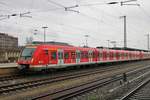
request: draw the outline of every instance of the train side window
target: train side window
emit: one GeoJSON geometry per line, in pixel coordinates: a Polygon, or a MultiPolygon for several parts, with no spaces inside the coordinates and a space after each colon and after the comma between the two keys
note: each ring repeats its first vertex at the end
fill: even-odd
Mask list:
{"type": "Polygon", "coordinates": [[[124,57],[127,57],[126,53],[124,53],[124,57]]]}
{"type": "Polygon", "coordinates": [[[102,52],[99,53],[100,57],[101,59],[103,55],[102,56],[102,52]]]}
{"type": "Polygon", "coordinates": [[[100,56],[100,54],[98,52],[97,55],[98,59],[100,56]]]}
{"type": "Polygon", "coordinates": [[[111,51],[109,55],[110,58],[114,56],[113,55],[111,51]]]}
{"type": "Polygon", "coordinates": [[[110,52],[107,52],[106,55],[107,58],[110,57],[110,52]]]}
{"type": "Polygon", "coordinates": [[[69,58],[69,52],[67,52],[64,54],[64,58],[67,59],[69,58]]]}
{"type": "Polygon", "coordinates": [[[85,58],[88,58],[88,52],[85,52],[84,55],[85,58]]]}
{"type": "Polygon", "coordinates": [[[75,52],[71,52],[72,59],[75,59],[75,52]]]}
{"type": "Polygon", "coordinates": [[[44,50],[45,54],[48,55],[48,50],[44,50]]]}
{"type": "Polygon", "coordinates": [[[96,58],[96,54],[97,53],[93,52],[93,58],[96,58]]]}
{"type": "Polygon", "coordinates": [[[84,52],[81,52],[81,58],[84,58],[84,52]]]}
{"type": "Polygon", "coordinates": [[[57,55],[56,57],[56,52],[52,52],[51,55],[51,59],[56,59],[57,55]]]}
{"type": "Polygon", "coordinates": [[[116,52],[114,52],[113,55],[113,57],[116,57],[116,52]]]}
{"type": "Polygon", "coordinates": [[[88,56],[90,59],[90,52],[88,52],[88,56]]]}

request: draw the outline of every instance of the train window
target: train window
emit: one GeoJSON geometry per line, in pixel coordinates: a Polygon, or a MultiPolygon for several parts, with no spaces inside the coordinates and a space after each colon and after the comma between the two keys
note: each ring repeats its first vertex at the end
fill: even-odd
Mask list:
{"type": "Polygon", "coordinates": [[[75,56],[75,52],[71,52],[71,55],[74,56],[75,56]]]}
{"type": "Polygon", "coordinates": [[[56,57],[56,52],[52,52],[51,55],[51,59],[56,59],[57,55],[56,57]]]}
{"type": "Polygon", "coordinates": [[[88,58],[88,53],[86,51],[84,54],[85,59],[86,58],[88,58]]]}
{"type": "Polygon", "coordinates": [[[72,59],[75,59],[75,52],[71,52],[72,59]]]}
{"type": "Polygon", "coordinates": [[[126,57],[126,53],[124,53],[123,56],[126,57]]]}
{"type": "Polygon", "coordinates": [[[61,55],[59,51],[58,54],[58,59],[61,59],[61,55]]]}
{"type": "Polygon", "coordinates": [[[48,50],[44,50],[45,54],[48,55],[48,50]]]}
{"type": "Polygon", "coordinates": [[[93,54],[92,52],[89,52],[89,58],[91,58],[93,54]]]}
{"type": "Polygon", "coordinates": [[[110,54],[109,53],[108,51],[106,54],[107,59],[108,58],[110,54]]]}
{"type": "Polygon", "coordinates": [[[67,52],[64,54],[64,58],[67,59],[69,58],[69,52],[67,52]]]}
{"type": "Polygon", "coordinates": [[[84,52],[81,52],[81,58],[84,58],[84,52]]]}
{"type": "Polygon", "coordinates": [[[97,55],[98,59],[100,55],[98,52],[97,55]]]}
{"type": "Polygon", "coordinates": [[[118,58],[119,57],[119,53],[117,51],[116,53],[116,57],[118,58]]]}
{"type": "Polygon", "coordinates": [[[122,51],[121,57],[124,57],[124,53],[122,51]]]}
{"type": "Polygon", "coordinates": [[[88,53],[88,57],[90,58],[90,54],[91,55],[89,51],[88,53]]]}
{"type": "Polygon", "coordinates": [[[103,58],[106,58],[107,56],[105,51],[103,51],[103,58]]]}
{"type": "Polygon", "coordinates": [[[100,58],[102,58],[102,52],[100,52],[99,55],[100,58]]]}
{"type": "Polygon", "coordinates": [[[112,58],[113,56],[113,52],[110,52],[110,53],[109,57],[112,58]]]}
{"type": "Polygon", "coordinates": [[[116,57],[116,52],[113,52],[113,57],[116,57]]]}
{"type": "Polygon", "coordinates": [[[35,50],[35,48],[25,48],[22,53],[21,56],[22,57],[27,57],[25,58],[30,57],[28,58],[32,57],[33,54],[35,50]]]}
{"type": "Polygon", "coordinates": [[[121,53],[119,51],[118,55],[119,59],[121,57],[121,53]]]}
{"type": "Polygon", "coordinates": [[[93,58],[96,58],[96,54],[97,53],[93,52],[93,58]]]}
{"type": "Polygon", "coordinates": [[[88,53],[86,52],[82,52],[81,55],[82,58],[88,58],[88,53]]]}

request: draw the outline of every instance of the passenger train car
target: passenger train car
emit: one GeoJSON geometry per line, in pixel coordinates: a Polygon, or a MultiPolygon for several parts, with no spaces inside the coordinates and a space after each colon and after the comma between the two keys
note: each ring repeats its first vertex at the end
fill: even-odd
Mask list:
{"type": "Polygon", "coordinates": [[[150,58],[150,54],[149,52],[137,51],[120,50],[106,49],[88,48],[70,46],[52,45],[47,44],[47,45],[42,44],[40,45],[30,45],[25,47],[18,61],[18,68],[22,70],[27,70],[40,71],[45,70],[51,68],[62,68],[72,66],[78,66],[83,65],[96,64],[112,62],[119,62],[124,61],[139,60],[148,59],[150,58]]]}

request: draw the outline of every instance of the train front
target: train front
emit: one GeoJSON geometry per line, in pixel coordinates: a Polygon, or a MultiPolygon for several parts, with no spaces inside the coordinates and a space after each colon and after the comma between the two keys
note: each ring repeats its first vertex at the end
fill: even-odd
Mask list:
{"type": "Polygon", "coordinates": [[[33,61],[35,51],[36,47],[28,46],[30,47],[25,47],[21,54],[19,59],[18,62],[18,66],[19,70],[24,71],[28,70],[31,64],[32,66],[34,64],[33,61]]]}

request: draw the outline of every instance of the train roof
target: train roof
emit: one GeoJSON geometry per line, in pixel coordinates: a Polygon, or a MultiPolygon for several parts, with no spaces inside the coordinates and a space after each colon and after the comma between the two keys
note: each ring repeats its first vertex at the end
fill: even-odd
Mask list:
{"type": "Polygon", "coordinates": [[[120,50],[133,51],[139,51],[150,52],[147,50],[140,49],[132,48],[123,48],[119,47],[111,48],[101,47],[97,47],[95,48],[102,49],[106,48],[107,49],[120,50]]]}
{"type": "Polygon", "coordinates": [[[67,43],[61,42],[49,41],[45,42],[39,41],[33,41],[32,44],[36,45],[47,44],[52,45],[56,45],[69,46],[73,46],[67,43]]]}
{"type": "Polygon", "coordinates": [[[77,47],[70,45],[66,45],[52,44],[30,44],[26,45],[26,47],[30,47],[34,48],[39,47],[45,47],[43,48],[48,49],[48,47],[52,47],[54,51],[54,48],[56,50],[58,48],[62,48],[66,50],[68,49],[69,50],[76,50],[74,49],[82,50],[86,50],[84,51],[89,50],[94,50],[92,51],[99,49],[108,50],[112,50],[112,51],[116,50],[121,51],[119,50],[124,51],[138,51],[149,52],[146,50],[137,49],[131,48],[118,48],[120,47],[113,48],[109,48],[99,47],[95,48],[87,47],[77,47]]]}

